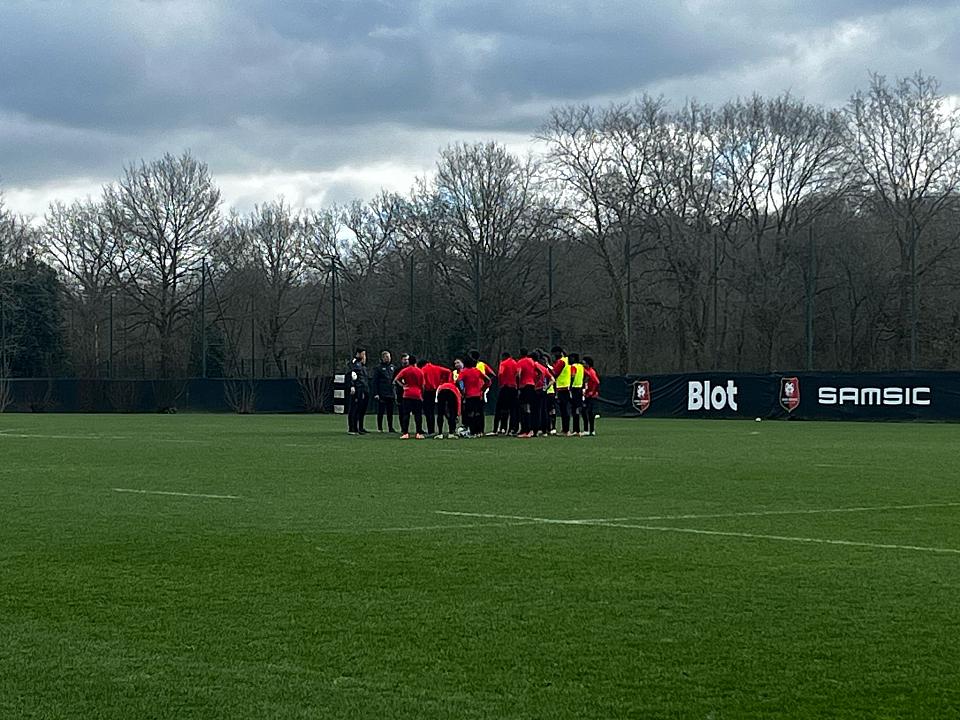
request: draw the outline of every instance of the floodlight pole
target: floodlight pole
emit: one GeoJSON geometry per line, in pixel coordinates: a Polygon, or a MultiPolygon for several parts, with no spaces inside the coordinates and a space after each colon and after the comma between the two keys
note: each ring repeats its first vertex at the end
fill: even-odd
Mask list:
{"type": "Polygon", "coordinates": [[[109,348],[108,373],[109,379],[113,379],[114,375],[114,295],[111,293],[109,304],[109,338],[108,342],[109,348]]]}
{"type": "Polygon", "coordinates": [[[712,309],[713,347],[713,365],[715,370],[720,370],[719,325],[719,294],[718,290],[719,272],[719,243],[716,231],[712,231],[713,239],[713,274],[712,283],[713,305],[712,309]]]}
{"type": "Polygon", "coordinates": [[[207,348],[206,325],[206,277],[207,273],[206,258],[202,258],[201,275],[201,370],[201,377],[206,379],[207,375],[207,348]]]}
{"type": "Polygon", "coordinates": [[[917,232],[916,225],[911,218],[910,223],[910,271],[911,275],[910,312],[910,368],[916,371],[918,363],[918,287],[917,264],[917,232]]]}
{"type": "Polygon", "coordinates": [[[337,283],[337,265],[335,256],[331,261],[331,321],[332,331],[331,344],[333,372],[336,373],[337,367],[337,310],[336,305],[337,283]]]}
{"type": "Polygon", "coordinates": [[[7,356],[6,333],[5,300],[5,293],[0,288],[0,375],[6,378],[7,372],[7,356]]]}
{"type": "Polygon", "coordinates": [[[549,339],[549,348],[554,347],[553,299],[553,244],[548,244],[548,271],[547,275],[548,279],[548,317],[549,339]]]}
{"type": "Polygon", "coordinates": [[[813,226],[808,227],[808,263],[806,297],[806,365],[808,370],[813,370],[814,364],[814,311],[816,280],[816,252],[813,226]]]}
{"type": "Polygon", "coordinates": [[[632,336],[631,299],[632,271],[631,252],[631,236],[629,228],[625,234],[624,243],[625,283],[625,338],[626,372],[630,373],[632,366],[632,336]]]}
{"type": "Polygon", "coordinates": [[[415,265],[413,252],[411,252],[409,266],[409,339],[410,345],[412,348],[414,344],[415,322],[415,265]]]}
{"type": "Polygon", "coordinates": [[[480,274],[480,252],[479,249],[475,252],[475,310],[476,314],[475,343],[475,350],[480,351],[481,335],[481,297],[480,274]]]}

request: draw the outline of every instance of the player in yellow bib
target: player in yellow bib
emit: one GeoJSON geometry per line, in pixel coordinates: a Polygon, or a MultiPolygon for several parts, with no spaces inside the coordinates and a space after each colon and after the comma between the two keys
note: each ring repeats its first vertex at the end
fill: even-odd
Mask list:
{"type": "Polygon", "coordinates": [[[571,380],[572,374],[568,357],[560,346],[555,346],[550,350],[554,356],[552,371],[555,378],[557,404],[561,419],[561,431],[565,436],[570,434],[570,422],[571,380]]]}
{"type": "Polygon", "coordinates": [[[586,433],[581,433],[581,420],[583,416],[584,394],[584,389],[586,376],[584,366],[580,361],[580,357],[578,353],[571,353],[569,357],[570,362],[569,367],[571,371],[570,399],[571,403],[572,425],[572,429],[571,436],[579,436],[586,433]]]}

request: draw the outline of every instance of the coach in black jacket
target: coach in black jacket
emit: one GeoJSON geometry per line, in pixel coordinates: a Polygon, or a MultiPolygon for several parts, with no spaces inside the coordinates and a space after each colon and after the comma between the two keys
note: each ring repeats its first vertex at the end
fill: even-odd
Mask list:
{"type": "Polygon", "coordinates": [[[352,361],[347,371],[347,384],[349,391],[348,434],[366,434],[367,432],[364,428],[364,419],[369,401],[369,379],[365,365],[366,361],[366,351],[362,348],[358,348],[352,361]]]}
{"type": "Polygon", "coordinates": [[[394,433],[393,421],[394,415],[395,397],[394,379],[398,370],[392,362],[390,351],[382,351],[381,356],[381,362],[375,369],[373,373],[372,388],[374,398],[377,402],[377,421],[378,431],[383,432],[383,418],[386,413],[388,424],[388,432],[394,433]]]}

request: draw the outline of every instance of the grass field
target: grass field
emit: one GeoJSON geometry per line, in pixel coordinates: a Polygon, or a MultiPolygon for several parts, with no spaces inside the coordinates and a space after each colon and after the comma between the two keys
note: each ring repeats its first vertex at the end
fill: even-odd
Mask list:
{"type": "Polygon", "coordinates": [[[602,420],[596,439],[397,441],[394,436],[347,437],[343,419],[317,416],[87,416],[0,415],[0,718],[807,718],[960,717],[960,426],[602,420]]]}

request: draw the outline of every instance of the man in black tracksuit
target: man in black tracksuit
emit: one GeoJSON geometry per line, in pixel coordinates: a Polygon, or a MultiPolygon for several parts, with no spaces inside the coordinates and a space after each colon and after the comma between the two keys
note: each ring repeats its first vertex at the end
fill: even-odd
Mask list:
{"type": "Polygon", "coordinates": [[[348,427],[349,434],[368,434],[364,427],[364,419],[369,400],[369,383],[367,371],[365,366],[366,360],[366,351],[362,348],[358,348],[350,365],[347,370],[346,377],[349,396],[348,427]]]}
{"type": "Polygon", "coordinates": [[[388,433],[395,433],[393,424],[395,401],[394,379],[398,370],[392,362],[390,351],[382,351],[381,356],[381,362],[373,372],[372,392],[377,403],[377,426],[379,432],[383,432],[383,418],[386,413],[388,424],[388,433]]]}

